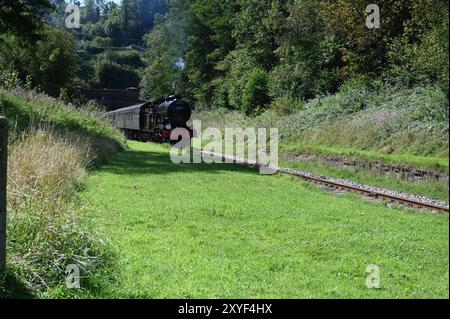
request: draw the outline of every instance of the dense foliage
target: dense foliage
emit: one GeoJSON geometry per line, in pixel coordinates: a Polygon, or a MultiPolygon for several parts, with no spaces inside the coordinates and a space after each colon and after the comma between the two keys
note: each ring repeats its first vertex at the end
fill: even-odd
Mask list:
{"type": "Polygon", "coordinates": [[[42,26],[43,22],[42,16],[52,6],[48,0],[24,0],[18,1],[4,0],[0,0],[0,34],[8,32],[24,37],[32,37],[36,35],[35,30],[42,26]]]}
{"type": "Polygon", "coordinates": [[[264,0],[124,0],[119,3],[105,0],[86,0],[81,7],[81,28],[67,30],[65,23],[67,2],[63,0],[40,0],[38,1],[2,2],[0,30],[0,66],[3,84],[13,85],[18,81],[56,96],[62,92],[71,92],[76,85],[101,88],[122,88],[141,85],[143,98],[156,98],[169,94],[182,94],[201,106],[232,108],[253,115],[268,107],[287,110],[298,101],[306,101],[323,95],[336,93],[345,82],[365,84],[380,81],[406,88],[433,84],[448,92],[448,0],[381,0],[376,3],[380,9],[380,28],[369,29],[366,24],[366,1],[264,0]]]}
{"type": "Polygon", "coordinates": [[[142,46],[144,45],[143,36],[152,30],[156,13],[163,14],[167,9],[166,0],[123,0],[120,5],[112,1],[98,0],[86,0],[80,7],[80,28],[67,28],[66,20],[70,12],[66,11],[69,3],[80,4],[76,1],[52,0],[27,1],[1,1],[0,14],[0,85],[9,88],[15,87],[19,84],[55,96],[70,98],[78,86],[122,89],[128,87],[137,87],[141,81],[139,72],[144,66],[141,59],[142,46]]]}
{"type": "Polygon", "coordinates": [[[194,101],[206,106],[220,106],[243,110],[249,114],[272,104],[290,100],[303,101],[328,93],[335,93],[345,81],[364,83],[383,81],[406,87],[435,84],[448,93],[448,2],[443,0],[396,1],[388,0],[377,1],[381,11],[381,28],[369,29],[366,25],[366,1],[345,0],[336,2],[304,0],[232,0],[228,1],[176,0],[170,2],[169,12],[159,20],[156,27],[146,38],[148,46],[145,57],[148,72],[143,73],[142,89],[147,97],[154,97],[175,90],[188,96],[194,101]],[[181,57],[187,65],[184,69],[177,68],[176,63],[181,57]],[[266,85],[263,95],[260,91],[260,85],[266,85]]]}

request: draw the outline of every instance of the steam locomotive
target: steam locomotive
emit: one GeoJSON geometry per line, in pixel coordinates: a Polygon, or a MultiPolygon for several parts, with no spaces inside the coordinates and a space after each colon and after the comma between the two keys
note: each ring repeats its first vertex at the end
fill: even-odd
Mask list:
{"type": "Polygon", "coordinates": [[[153,102],[148,102],[125,108],[120,109],[106,113],[106,117],[118,128],[123,131],[127,138],[142,141],[151,141],[159,143],[169,142],[173,130],[180,128],[187,129],[183,132],[189,132],[191,138],[194,133],[187,124],[192,114],[192,107],[186,102],[176,96],[170,96],[153,102]]]}

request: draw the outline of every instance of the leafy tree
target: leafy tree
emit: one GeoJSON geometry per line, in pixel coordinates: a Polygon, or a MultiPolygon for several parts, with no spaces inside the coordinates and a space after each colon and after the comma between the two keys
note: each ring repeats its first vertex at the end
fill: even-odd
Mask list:
{"type": "Polygon", "coordinates": [[[272,69],[270,87],[271,95],[275,98],[291,98],[301,100],[308,99],[326,92],[335,92],[339,85],[339,81],[336,70],[342,65],[339,44],[334,36],[327,32],[325,25],[319,14],[319,8],[316,1],[308,0],[290,0],[285,7],[287,15],[277,38],[278,47],[275,52],[280,62],[272,69]]]}
{"type": "Polygon", "coordinates": [[[155,28],[145,37],[147,48],[143,58],[146,66],[142,73],[142,79],[140,85],[143,98],[156,99],[172,94],[178,94],[184,92],[184,86],[185,80],[182,67],[177,67],[177,61],[184,57],[184,53],[186,50],[188,36],[190,32],[189,13],[190,4],[189,1],[177,0],[171,1],[171,13],[165,17],[158,16],[155,28]]]}
{"type": "MultiPolygon", "coordinates": [[[[279,38],[282,24],[284,20],[284,3],[281,1],[266,0],[262,1],[250,0],[252,1],[239,1],[239,9],[236,13],[232,21],[233,27],[231,34],[235,42],[235,49],[229,52],[223,61],[217,62],[217,67],[225,75],[218,81],[214,81],[217,87],[215,91],[219,95],[214,99],[217,104],[224,106],[229,106],[236,109],[242,109],[243,94],[249,80],[253,75],[253,70],[258,69],[269,71],[277,64],[278,58],[275,53],[277,46],[277,38],[279,38]]],[[[266,100],[261,103],[266,104],[270,101],[269,95],[265,94],[266,100]]]]}
{"type": "Polygon", "coordinates": [[[240,0],[241,8],[234,21],[235,27],[233,31],[233,36],[236,40],[238,49],[243,49],[250,54],[256,65],[258,65],[267,70],[271,69],[277,63],[277,58],[275,54],[277,47],[277,38],[280,34],[282,24],[284,20],[283,7],[284,9],[283,1],[275,0],[240,0]]]}
{"type": "Polygon", "coordinates": [[[337,92],[342,84],[350,85],[354,83],[364,86],[369,82],[382,80],[411,87],[425,83],[435,83],[448,90],[448,0],[381,0],[377,2],[381,10],[381,29],[368,29],[366,25],[366,0],[232,0],[226,1],[172,0],[166,15],[159,20],[154,30],[146,37],[147,47],[145,58],[146,67],[142,74],[143,78],[141,85],[146,95],[154,97],[176,91],[183,93],[199,104],[210,106],[223,106],[243,110],[249,114],[271,102],[294,101],[301,102],[324,94],[337,92]],[[187,66],[184,70],[177,69],[174,64],[182,56],[187,66]],[[261,88],[266,88],[267,92],[262,93],[261,88]]]}
{"type": "Polygon", "coordinates": [[[36,45],[36,60],[33,61],[30,75],[36,83],[42,87],[47,93],[54,95],[58,95],[61,87],[65,87],[70,86],[74,79],[76,74],[78,57],[76,51],[77,49],[74,37],[66,31],[49,28],[46,29],[43,35],[43,39],[38,41],[36,45]]]}
{"type": "MultiPolygon", "coordinates": [[[[362,76],[371,77],[380,75],[388,64],[388,54],[390,44],[396,39],[405,35],[407,31],[407,26],[412,18],[414,2],[407,0],[381,0],[377,2],[381,12],[381,28],[368,29],[366,25],[366,7],[368,3],[363,0],[342,0],[338,2],[320,1],[321,8],[320,12],[329,29],[340,41],[342,49],[342,59],[345,64],[340,70],[340,75],[344,79],[354,76],[362,76]]],[[[416,41],[413,35],[408,41],[416,41]]]]}
{"type": "Polygon", "coordinates": [[[96,78],[95,86],[100,88],[123,89],[129,87],[137,87],[139,83],[139,77],[137,72],[133,68],[110,61],[102,60],[98,60],[94,66],[95,74],[95,80],[96,78]]]}
{"type": "Polygon", "coordinates": [[[393,41],[390,45],[388,53],[389,61],[389,65],[385,73],[385,79],[408,86],[416,85],[422,83],[437,83],[448,95],[449,77],[448,79],[449,59],[449,55],[448,40],[449,34],[448,1],[442,0],[419,0],[414,2],[412,6],[411,19],[405,25],[405,30],[404,34],[393,41]]]}
{"type": "Polygon", "coordinates": [[[85,0],[84,2],[84,6],[82,12],[82,22],[83,24],[94,23],[98,22],[100,18],[101,8],[101,6],[102,2],[99,3],[98,1],[94,0],[85,0]]]}
{"type": "Polygon", "coordinates": [[[235,48],[235,41],[232,35],[234,18],[239,8],[239,2],[235,0],[226,1],[214,0],[209,1],[195,1],[191,8],[191,36],[189,40],[186,54],[187,62],[186,75],[188,82],[189,94],[202,104],[206,104],[211,103],[215,88],[214,79],[222,77],[226,74],[218,65],[228,54],[232,50],[235,48]]]}
{"type": "Polygon", "coordinates": [[[46,27],[40,35],[40,39],[34,43],[27,43],[17,36],[9,34],[1,37],[3,44],[0,53],[0,69],[4,70],[10,68],[17,71],[20,80],[24,83],[29,82],[30,87],[36,87],[53,96],[58,96],[62,87],[70,88],[73,84],[76,76],[78,56],[76,52],[77,49],[74,37],[69,33],[62,30],[46,27]]]}
{"type": "Polygon", "coordinates": [[[52,7],[51,3],[47,0],[24,0],[18,1],[4,0],[0,0],[0,34],[8,33],[12,33],[18,36],[26,38],[35,38],[44,22],[43,17],[52,7]]]}

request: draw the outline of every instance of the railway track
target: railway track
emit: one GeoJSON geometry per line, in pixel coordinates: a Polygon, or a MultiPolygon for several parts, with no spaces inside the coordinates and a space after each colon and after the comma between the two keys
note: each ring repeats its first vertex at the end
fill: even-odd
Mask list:
{"type": "MultiPolygon", "coordinates": [[[[303,172],[287,168],[283,168],[270,166],[264,166],[266,167],[275,171],[275,172],[301,178],[306,181],[329,188],[347,192],[357,193],[369,198],[385,202],[398,204],[412,208],[446,214],[449,215],[449,207],[448,203],[414,195],[383,189],[367,185],[364,185],[348,181],[321,176],[306,172],[303,172]]],[[[233,156],[212,152],[202,151],[202,154],[230,161],[237,164],[249,167],[258,168],[262,166],[258,163],[233,156]]]]}

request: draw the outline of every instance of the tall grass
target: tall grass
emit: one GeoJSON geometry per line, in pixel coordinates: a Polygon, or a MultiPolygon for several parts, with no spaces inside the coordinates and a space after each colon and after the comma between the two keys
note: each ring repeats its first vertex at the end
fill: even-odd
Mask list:
{"type": "Polygon", "coordinates": [[[82,188],[89,169],[95,164],[126,146],[124,137],[97,114],[95,108],[80,108],[43,95],[18,89],[14,91],[0,90],[0,114],[7,116],[11,125],[8,160],[8,203],[7,270],[0,278],[0,297],[20,297],[101,296],[105,282],[113,278],[115,258],[114,251],[105,239],[97,233],[95,227],[84,217],[91,208],[79,198],[79,192],[82,188]],[[66,267],[72,264],[77,265],[81,271],[81,290],[70,290],[65,287],[66,267]]]}
{"type": "Polygon", "coordinates": [[[110,246],[86,223],[82,220],[84,212],[90,208],[79,200],[78,195],[87,174],[87,168],[94,158],[94,154],[89,149],[89,144],[81,138],[68,138],[50,130],[41,128],[34,128],[21,133],[14,138],[14,144],[10,145],[8,179],[8,275],[0,280],[0,296],[14,296],[19,286],[33,296],[58,294],[69,295],[75,293],[65,289],[65,269],[69,264],[79,265],[83,277],[82,282],[83,293],[90,295],[99,289],[100,275],[110,272],[114,261],[114,254],[110,246]],[[13,289],[8,288],[8,283],[13,277],[15,282],[13,289]]]}
{"type": "Polygon", "coordinates": [[[39,128],[34,128],[20,134],[19,138],[10,146],[9,167],[9,201],[15,208],[25,204],[29,198],[40,198],[45,201],[51,200],[46,208],[54,211],[58,207],[53,204],[66,200],[70,200],[82,183],[86,174],[86,168],[94,159],[89,144],[79,138],[68,139],[57,135],[52,131],[39,128]]]}
{"type": "MultiPolygon", "coordinates": [[[[108,148],[114,147],[115,150],[125,147],[126,143],[123,135],[110,125],[107,120],[99,116],[101,111],[90,104],[79,106],[64,103],[57,99],[32,91],[27,91],[17,87],[14,91],[8,91],[0,88],[0,114],[7,117],[11,123],[15,125],[17,130],[22,131],[32,126],[36,127],[41,126],[50,126],[53,130],[70,131],[77,135],[89,136],[93,139],[103,139],[101,147],[108,146],[108,148]]],[[[98,154],[102,153],[107,150],[103,148],[98,154]]]]}

